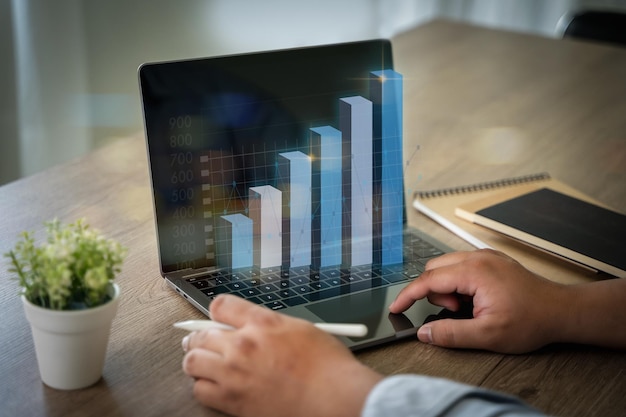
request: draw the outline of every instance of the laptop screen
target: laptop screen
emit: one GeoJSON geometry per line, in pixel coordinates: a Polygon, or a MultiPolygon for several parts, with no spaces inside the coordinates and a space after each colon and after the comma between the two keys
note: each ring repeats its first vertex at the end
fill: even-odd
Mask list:
{"type": "Polygon", "coordinates": [[[343,266],[398,263],[402,261],[402,227],[405,221],[402,176],[402,81],[400,75],[392,71],[391,45],[386,39],[183,61],[144,64],[139,71],[155,209],[161,266],[164,273],[191,268],[266,268],[343,266]]]}

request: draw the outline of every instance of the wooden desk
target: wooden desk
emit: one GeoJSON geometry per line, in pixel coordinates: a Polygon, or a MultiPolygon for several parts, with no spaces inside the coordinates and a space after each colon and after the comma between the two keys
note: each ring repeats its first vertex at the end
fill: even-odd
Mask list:
{"type": "MultiPolygon", "coordinates": [[[[405,77],[405,131],[407,159],[420,145],[407,170],[407,190],[428,189],[521,174],[546,171],[622,212],[626,210],[626,50],[613,47],[549,39],[477,28],[448,22],[433,22],[394,38],[396,67],[405,77]],[[505,142],[511,147],[502,154],[500,144],[505,142]]],[[[56,216],[67,222],[85,216],[92,225],[131,248],[119,281],[124,295],[113,326],[103,380],[91,388],[72,392],[57,391],[44,386],[39,378],[31,336],[17,293],[17,282],[8,279],[6,258],[0,268],[1,343],[0,354],[0,414],[41,416],[128,415],[219,415],[198,405],[191,395],[191,381],[181,372],[181,332],[172,328],[173,322],[203,315],[171,291],[159,276],[148,175],[143,138],[124,139],[85,157],[0,188],[0,252],[8,252],[21,230],[41,230],[44,221],[56,216]]],[[[505,355],[483,352],[440,349],[409,340],[358,353],[358,358],[384,374],[407,372],[435,375],[509,392],[551,414],[566,416],[623,416],[626,409],[626,353],[582,346],[553,346],[528,355],[505,355]]],[[[409,220],[456,249],[471,249],[466,243],[410,210],[409,220]]]]}

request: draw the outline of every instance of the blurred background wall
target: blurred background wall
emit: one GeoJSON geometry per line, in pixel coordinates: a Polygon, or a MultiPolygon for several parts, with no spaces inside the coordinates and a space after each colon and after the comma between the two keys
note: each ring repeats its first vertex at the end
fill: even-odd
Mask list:
{"type": "Polygon", "coordinates": [[[136,70],[144,62],[197,57],[381,37],[388,37],[438,17],[462,21],[478,25],[554,37],[559,19],[567,12],[585,7],[619,9],[626,10],[626,0],[228,0],[107,0],[0,0],[0,132],[0,184],[31,174],[81,155],[120,137],[142,133],[143,129],[136,70]]]}

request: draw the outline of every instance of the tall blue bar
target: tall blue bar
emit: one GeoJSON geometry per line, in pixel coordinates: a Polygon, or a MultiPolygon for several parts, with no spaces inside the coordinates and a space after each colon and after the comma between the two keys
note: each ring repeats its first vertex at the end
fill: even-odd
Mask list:
{"type": "Polygon", "coordinates": [[[310,148],[312,160],[312,170],[313,174],[311,194],[312,198],[312,265],[320,267],[340,265],[342,261],[341,253],[342,213],[342,155],[341,132],[330,126],[323,126],[310,129],[311,133],[310,148]]]}
{"type": "Polygon", "coordinates": [[[404,205],[402,138],[403,97],[402,93],[403,85],[402,75],[392,70],[372,71],[373,78],[370,83],[370,97],[374,106],[374,163],[375,203],[377,214],[375,218],[375,229],[379,226],[380,244],[380,260],[383,265],[399,263],[403,262],[403,228],[404,205]]]}
{"type": "Polygon", "coordinates": [[[311,158],[302,152],[298,151],[279,153],[278,164],[278,188],[282,192],[283,218],[282,238],[283,254],[283,265],[289,265],[290,267],[307,266],[311,265],[311,158]]]}

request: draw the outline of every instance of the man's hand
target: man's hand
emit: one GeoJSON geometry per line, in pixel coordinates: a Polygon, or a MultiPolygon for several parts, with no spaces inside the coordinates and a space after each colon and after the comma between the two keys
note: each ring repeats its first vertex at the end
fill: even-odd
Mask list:
{"type": "Polygon", "coordinates": [[[347,348],[336,338],[325,333],[306,321],[283,315],[233,296],[226,295],[215,298],[210,307],[211,317],[215,320],[233,326],[235,330],[209,330],[192,333],[182,341],[186,352],[183,362],[183,369],[190,376],[195,378],[194,395],[203,404],[236,416],[272,417],[289,416],[358,416],[368,393],[382,376],[358,362],[347,348]]]}
{"type": "Polygon", "coordinates": [[[450,253],[429,261],[423,274],[402,290],[390,307],[391,312],[400,313],[406,310],[417,300],[426,297],[432,303],[455,311],[459,309],[462,300],[471,299],[473,303],[473,319],[444,319],[428,323],[419,329],[418,336],[421,341],[445,347],[464,348],[476,348],[509,353],[521,353],[533,350],[555,341],[559,334],[560,319],[566,314],[571,302],[568,298],[567,287],[545,279],[529,271],[510,257],[492,250],[450,253]]]}

